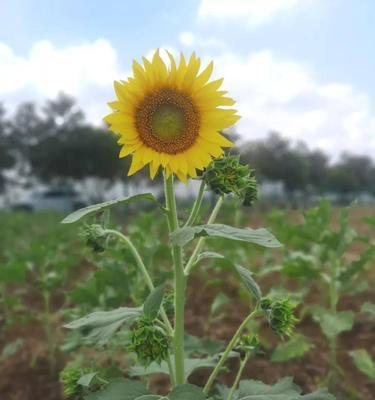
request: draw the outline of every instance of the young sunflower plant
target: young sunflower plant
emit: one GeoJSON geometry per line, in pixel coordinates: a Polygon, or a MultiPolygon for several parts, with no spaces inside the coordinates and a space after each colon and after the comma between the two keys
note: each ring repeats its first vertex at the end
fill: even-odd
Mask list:
{"type": "MultiPolygon", "coordinates": [[[[143,305],[136,307],[123,307],[109,311],[97,311],[67,324],[66,328],[80,331],[98,345],[106,345],[120,331],[129,331],[128,341],[123,351],[134,353],[139,365],[128,370],[127,376],[148,376],[154,373],[167,373],[170,378],[170,390],[168,394],[160,395],[150,393],[148,387],[141,382],[120,377],[112,380],[101,380],[101,385],[89,386],[93,376],[97,380],[101,377],[92,372],[85,375],[73,374],[75,378],[69,381],[71,386],[83,384],[87,400],[192,400],[215,399],[227,400],[266,399],[268,393],[284,395],[283,399],[292,400],[305,398],[290,378],[285,378],[271,386],[256,381],[240,380],[246,364],[259,346],[259,339],[250,329],[249,323],[256,318],[263,318],[280,337],[292,334],[296,320],[293,315],[294,305],[287,299],[274,299],[262,296],[260,289],[247,268],[235,264],[222,254],[204,251],[207,237],[219,237],[272,248],[281,246],[277,239],[265,229],[237,228],[214,222],[227,195],[236,196],[243,205],[250,205],[256,200],[257,190],[253,170],[241,164],[238,157],[224,155],[224,148],[234,145],[219,132],[235,123],[239,118],[236,110],[230,108],[235,102],[220,89],[223,79],[209,81],[213,70],[213,63],[202,69],[200,59],[194,54],[187,60],[181,55],[178,64],[172,55],[168,53],[169,62],[165,63],[157,50],[151,60],[144,58],[142,65],[134,60],[132,77],[114,84],[117,99],[108,105],[114,110],[104,119],[118,136],[121,157],[133,156],[128,174],[132,175],[147,165],[152,180],[160,170],[163,175],[166,204],[162,206],[150,192],[87,207],[70,214],[62,223],[74,223],[117,206],[144,200],[153,202],[165,216],[169,229],[169,241],[173,262],[173,290],[165,290],[166,285],[155,287],[153,278],[138,251],[128,236],[104,225],[84,225],[88,243],[95,250],[104,251],[110,237],[122,241],[132,253],[150,293],[143,305]],[[206,358],[193,358],[186,349],[185,316],[186,291],[189,277],[202,261],[208,258],[219,258],[229,266],[255,300],[255,304],[227,344],[223,352],[206,358]],[[202,180],[199,191],[186,222],[178,218],[174,186],[175,177],[185,183],[190,178],[202,180]],[[218,375],[223,371],[226,361],[234,357],[240,358],[239,368],[231,388],[215,385],[218,375]],[[212,190],[219,198],[205,224],[196,225],[205,190],[212,190]],[[189,384],[188,379],[193,371],[202,367],[211,369],[210,376],[202,387],[189,384]],[[185,247],[198,238],[194,247],[185,247]]],[[[309,399],[334,399],[324,390],[317,390],[309,399]]]]}

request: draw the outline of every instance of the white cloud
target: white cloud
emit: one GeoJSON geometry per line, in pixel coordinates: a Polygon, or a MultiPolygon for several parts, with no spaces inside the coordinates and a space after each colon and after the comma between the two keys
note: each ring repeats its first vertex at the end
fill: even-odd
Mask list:
{"type": "Polygon", "coordinates": [[[264,137],[270,130],[276,130],[294,140],[302,140],[306,142],[312,147],[319,147],[335,156],[345,150],[357,153],[375,154],[375,114],[370,98],[350,85],[342,83],[324,83],[318,82],[311,70],[302,64],[277,58],[271,51],[266,50],[243,57],[228,53],[216,58],[215,63],[218,75],[225,77],[224,83],[226,88],[237,101],[239,112],[243,117],[238,124],[238,130],[247,139],[264,137]]]}
{"type": "MultiPolygon", "coordinates": [[[[309,67],[298,62],[281,59],[272,52],[267,50],[249,54],[245,56],[222,50],[220,55],[215,58],[215,71],[217,75],[225,77],[224,86],[237,101],[238,109],[242,117],[238,124],[238,131],[247,139],[264,137],[270,130],[276,130],[293,140],[303,140],[313,147],[319,147],[334,155],[338,155],[342,150],[375,155],[375,114],[373,105],[367,94],[358,90],[349,84],[333,82],[324,83],[319,81],[309,67]]],[[[31,49],[27,56],[18,56],[10,47],[0,43],[0,97],[7,107],[14,107],[22,101],[31,100],[44,101],[46,97],[53,97],[61,90],[76,97],[89,120],[97,123],[109,111],[105,103],[114,98],[113,87],[113,80],[126,78],[129,74],[119,66],[116,49],[107,41],[102,39],[93,42],[62,48],[58,48],[48,41],[37,42],[31,49]]],[[[175,50],[169,46],[170,51],[177,55],[175,50]]],[[[193,35],[194,40],[198,41],[197,36],[193,35]]],[[[208,50],[201,52],[207,55],[208,50]]]]}
{"type": "Polygon", "coordinates": [[[94,118],[99,121],[98,114],[106,112],[105,101],[111,100],[113,79],[118,79],[123,76],[118,65],[116,51],[108,41],[103,39],[99,39],[93,42],[62,48],[57,48],[49,41],[39,41],[34,44],[27,56],[23,57],[16,55],[11,48],[0,42],[0,94],[8,106],[12,106],[21,101],[30,100],[42,100],[47,97],[54,97],[58,92],[63,91],[77,98],[81,106],[85,108],[89,118],[94,118]]]}
{"type": "Polygon", "coordinates": [[[204,37],[200,35],[195,34],[189,31],[183,31],[179,36],[179,40],[181,44],[187,47],[193,47],[193,45],[195,49],[216,49],[223,50],[227,48],[227,45],[223,42],[213,37],[204,37]]]}
{"type": "Polygon", "coordinates": [[[194,44],[195,40],[194,34],[191,32],[185,31],[180,34],[179,37],[181,43],[187,46],[191,46],[194,44]]]}
{"type": "Polygon", "coordinates": [[[245,20],[250,26],[258,26],[268,22],[273,19],[278,15],[283,12],[294,9],[296,6],[300,6],[303,2],[305,5],[308,0],[201,0],[201,1],[198,11],[198,15],[203,18],[215,18],[219,19],[238,18],[245,20]]]}

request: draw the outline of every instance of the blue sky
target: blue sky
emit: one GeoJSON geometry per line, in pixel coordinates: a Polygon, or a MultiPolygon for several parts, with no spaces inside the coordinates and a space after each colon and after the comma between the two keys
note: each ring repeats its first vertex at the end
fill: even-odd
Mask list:
{"type": "Polygon", "coordinates": [[[111,93],[111,81],[128,73],[131,61],[158,47],[167,47],[174,51],[197,52],[204,60],[212,58],[216,61],[217,70],[227,81],[227,88],[237,100],[240,112],[244,117],[238,128],[243,137],[263,137],[270,129],[277,129],[294,140],[302,139],[337,156],[341,150],[375,155],[375,2],[371,0],[199,0],[182,1],[160,0],[119,1],[26,0],[1,0],[0,9],[0,98],[10,109],[20,102],[28,99],[40,101],[45,97],[50,97],[62,89],[75,96],[93,121],[99,120],[111,93]]]}

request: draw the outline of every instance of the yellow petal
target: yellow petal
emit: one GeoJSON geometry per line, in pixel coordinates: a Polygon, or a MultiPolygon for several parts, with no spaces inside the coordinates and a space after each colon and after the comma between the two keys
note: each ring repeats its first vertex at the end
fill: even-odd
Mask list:
{"type": "Polygon", "coordinates": [[[132,162],[130,168],[128,172],[128,176],[130,176],[134,174],[144,167],[144,163],[142,163],[141,156],[142,149],[141,147],[138,151],[133,154],[132,162]]]}
{"type": "Polygon", "coordinates": [[[193,84],[200,67],[200,59],[196,57],[195,53],[193,52],[190,58],[188,65],[187,66],[187,70],[184,79],[183,88],[187,89],[191,88],[193,84]]]}
{"type": "Polygon", "coordinates": [[[154,54],[153,58],[152,63],[155,73],[156,79],[158,84],[162,84],[165,83],[168,77],[167,69],[163,61],[160,56],[159,51],[159,49],[157,49],[154,54]]]}
{"type": "Polygon", "coordinates": [[[215,157],[218,157],[223,154],[223,152],[222,148],[218,145],[214,143],[208,142],[199,138],[197,140],[201,148],[208,152],[210,154],[215,157]]]}
{"type": "Polygon", "coordinates": [[[213,71],[213,62],[211,61],[207,67],[203,70],[201,74],[199,74],[193,85],[193,91],[200,89],[209,79],[213,71]]]}
{"type": "Polygon", "coordinates": [[[201,130],[199,134],[204,140],[214,143],[218,144],[219,146],[226,147],[233,147],[234,145],[232,142],[216,131],[211,131],[201,130]]]}
{"type": "Polygon", "coordinates": [[[160,159],[161,165],[165,168],[169,162],[171,156],[169,154],[165,153],[160,153],[160,159]]]}
{"type": "Polygon", "coordinates": [[[186,174],[187,172],[187,161],[185,155],[182,153],[180,153],[175,156],[178,161],[179,167],[180,168],[178,168],[181,173],[186,174]]]}
{"type": "Polygon", "coordinates": [[[119,154],[119,158],[123,158],[132,153],[136,150],[137,147],[135,146],[123,146],[121,149],[119,154]]]}
{"type": "Polygon", "coordinates": [[[188,165],[188,171],[187,171],[190,177],[191,176],[192,178],[196,178],[197,177],[196,168],[188,162],[187,167],[188,165]]]}
{"type": "Polygon", "coordinates": [[[180,172],[174,172],[176,176],[177,176],[179,180],[185,184],[187,183],[187,178],[186,174],[184,174],[180,172]]]}
{"type": "Polygon", "coordinates": [[[149,147],[145,146],[143,146],[142,151],[142,161],[144,164],[148,164],[149,163],[154,159],[154,155],[155,151],[149,147]]]}
{"type": "Polygon", "coordinates": [[[169,79],[169,83],[173,85],[175,82],[177,74],[177,69],[175,60],[172,54],[168,51],[167,52],[168,56],[170,60],[170,66],[169,79]]]}
{"type": "Polygon", "coordinates": [[[154,179],[159,168],[160,164],[154,161],[152,161],[149,166],[150,172],[150,177],[152,180],[154,179]]]}

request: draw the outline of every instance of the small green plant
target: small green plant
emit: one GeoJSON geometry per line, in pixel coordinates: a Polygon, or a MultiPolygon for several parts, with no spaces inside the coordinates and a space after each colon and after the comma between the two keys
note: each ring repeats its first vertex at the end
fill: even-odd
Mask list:
{"type": "MultiPolygon", "coordinates": [[[[356,316],[354,310],[344,310],[338,307],[343,296],[354,296],[368,287],[368,282],[362,273],[370,267],[375,257],[375,246],[370,237],[358,234],[349,224],[350,213],[352,206],[341,209],[338,216],[338,227],[334,227],[336,217],[330,203],[326,200],[321,200],[319,205],[310,209],[305,212],[303,224],[288,224],[285,214],[278,211],[273,213],[270,218],[275,228],[290,246],[286,246],[283,263],[276,269],[289,278],[298,280],[304,288],[303,297],[308,294],[306,288],[317,290],[321,301],[319,305],[304,306],[301,314],[310,313],[319,325],[329,344],[329,371],[327,375],[327,383],[332,391],[337,391],[337,375],[343,373],[337,361],[337,338],[341,333],[352,329],[356,316]],[[361,254],[354,258],[349,254],[354,245],[361,247],[361,254]],[[308,284],[313,281],[315,285],[308,284]],[[287,250],[293,247],[293,251],[287,250]]],[[[297,354],[302,355],[313,347],[308,339],[300,337],[298,341],[294,340],[286,347],[279,347],[275,359],[285,360],[286,352],[293,358],[297,354]],[[282,350],[286,351],[283,357],[282,350]]],[[[356,365],[360,364],[359,360],[365,358],[363,353],[354,351],[351,354],[356,365]]],[[[364,303],[363,309],[371,310],[371,303],[364,303]]]]}

